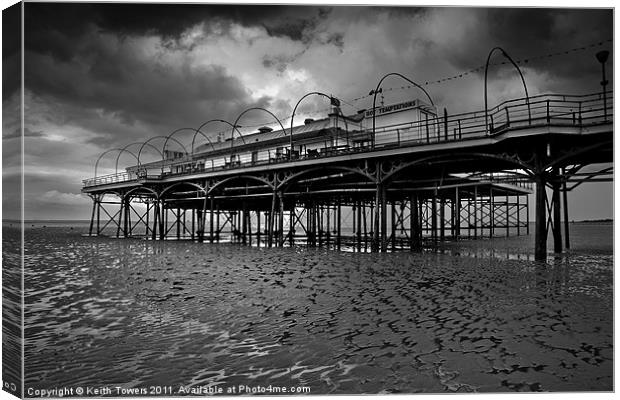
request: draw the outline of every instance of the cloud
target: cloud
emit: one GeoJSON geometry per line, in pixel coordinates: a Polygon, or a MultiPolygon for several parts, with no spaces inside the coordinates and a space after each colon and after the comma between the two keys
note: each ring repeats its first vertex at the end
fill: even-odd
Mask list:
{"type": "MultiPolygon", "coordinates": [[[[420,83],[451,76],[484,64],[490,48],[501,45],[515,60],[611,39],[614,13],[610,10],[482,8],[349,7],[146,4],[26,3],[25,72],[25,153],[28,205],[33,212],[44,203],[47,209],[60,213],[69,213],[64,201],[80,190],[81,180],[93,174],[95,161],[104,151],[172,132],[178,128],[195,128],[207,120],[219,118],[232,122],[249,107],[264,107],[276,114],[287,127],[294,104],[308,92],[319,91],[341,98],[347,114],[371,106],[372,98],[365,96],[387,72],[399,72],[420,83]]],[[[600,48],[521,63],[530,94],[545,92],[592,92],[600,89],[600,66],[592,55],[600,48]]],[[[440,109],[446,107],[451,114],[483,108],[483,72],[479,71],[455,80],[424,86],[440,109]]],[[[5,75],[3,97],[3,153],[6,160],[18,162],[19,110],[18,86],[5,75]]],[[[489,101],[491,105],[523,93],[522,83],[513,68],[496,53],[489,74],[489,101]]],[[[425,96],[419,89],[405,89],[408,83],[392,76],[384,81],[384,91],[378,100],[390,103],[425,96]]],[[[321,96],[309,96],[300,104],[294,121],[325,116],[330,102],[321,96]]],[[[251,132],[261,125],[278,126],[270,115],[261,111],[250,111],[238,122],[251,132]]],[[[114,173],[117,153],[111,152],[100,160],[98,174],[114,173]]],[[[204,130],[213,140],[221,130],[228,136],[230,128],[224,124],[210,123],[204,130]]],[[[193,135],[191,131],[181,131],[174,137],[189,146],[193,135]]],[[[120,155],[121,167],[135,160],[126,152],[120,155]]],[[[147,158],[157,156],[146,147],[147,158]]],[[[161,148],[163,139],[150,142],[161,148]]],[[[139,144],[129,149],[137,152],[139,144]]]]}
{"type": "Polygon", "coordinates": [[[91,201],[86,195],[73,193],[63,193],[55,190],[44,192],[40,198],[40,201],[46,203],[59,203],[63,204],[67,206],[82,206],[87,205],[91,203],[91,201]]]}

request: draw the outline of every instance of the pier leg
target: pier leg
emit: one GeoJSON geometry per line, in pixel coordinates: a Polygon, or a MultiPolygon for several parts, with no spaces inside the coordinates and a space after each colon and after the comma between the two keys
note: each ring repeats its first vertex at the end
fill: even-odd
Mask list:
{"type": "Polygon", "coordinates": [[[564,222],[565,248],[570,249],[569,225],[568,199],[567,193],[568,193],[566,182],[565,170],[563,168],[562,173],[563,180],[562,183],[563,200],[564,222]]]}
{"type": "Polygon", "coordinates": [[[410,229],[411,251],[420,251],[422,246],[421,243],[421,236],[422,238],[420,223],[420,216],[419,214],[420,206],[417,194],[413,193],[411,195],[411,208],[410,225],[410,229]]]}
{"type": "Polygon", "coordinates": [[[536,176],[536,207],[535,230],[535,259],[539,261],[545,261],[547,256],[547,248],[546,244],[547,240],[546,196],[545,181],[543,175],[536,176]]]}
{"type": "Polygon", "coordinates": [[[124,196],[122,196],[120,202],[120,209],[118,215],[117,230],[116,237],[119,238],[120,236],[121,229],[123,218],[123,214],[125,211],[125,201],[124,196]]]}
{"type": "Polygon", "coordinates": [[[323,243],[323,236],[324,232],[323,227],[323,207],[321,204],[317,204],[316,211],[316,215],[318,226],[317,225],[318,245],[320,247],[322,247],[323,243]]]}
{"type": "Polygon", "coordinates": [[[387,252],[387,202],[386,189],[384,185],[382,185],[381,190],[381,219],[380,217],[381,225],[380,229],[381,235],[381,252],[387,252]]]}
{"type": "Polygon", "coordinates": [[[331,208],[332,204],[331,203],[331,199],[330,199],[327,205],[326,210],[326,245],[329,250],[331,239],[331,208]]]}
{"type": "Polygon", "coordinates": [[[477,239],[478,235],[478,189],[477,185],[476,187],[475,185],[474,190],[473,208],[474,216],[474,227],[473,225],[474,233],[474,238],[477,239]]]}
{"type": "Polygon", "coordinates": [[[279,236],[278,245],[279,247],[283,247],[284,243],[284,204],[282,191],[278,193],[279,209],[279,215],[278,238],[279,236]]]}
{"type": "Polygon", "coordinates": [[[363,227],[364,243],[364,247],[365,251],[367,251],[368,243],[368,233],[367,224],[366,205],[366,201],[362,201],[362,209],[363,227]]]}
{"type": "Polygon", "coordinates": [[[244,201],[242,205],[241,218],[242,216],[242,243],[243,245],[247,245],[247,236],[248,228],[247,213],[248,215],[247,208],[247,202],[244,201]]]}
{"type": "Polygon", "coordinates": [[[152,206],[149,200],[147,200],[146,203],[146,211],[145,215],[146,219],[145,224],[145,238],[148,238],[149,236],[150,222],[150,214],[152,207],[152,206]]]}
{"type": "Polygon", "coordinates": [[[440,198],[439,205],[440,232],[440,241],[443,242],[445,241],[445,208],[446,202],[444,198],[440,198]]]}
{"type": "Polygon", "coordinates": [[[437,194],[435,193],[432,198],[431,211],[431,235],[434,245],[437,245],[438,236],[437,233],[437,194]]]}
{"type": "Polygon", "coordinates": [[[516,198],[516,214],[517,236],[520,236],[521,221],[520,220],[521,209],[520,202],[520,195],[517,195],[516,198]]]}
{"type": "Polygon", "coordinates": [[[378,252],[380,248],[379,243],[380,219],[381,197],[381,186],[377,185],[375,194],[374,211],[375,209],[374,218],[373,237],[371,245],[371,252],[378,252]]]}
{"type": "Polygon", "coordinates": [[[556,170],[554,175],[554,179],[552,184],[553,192],[553,200],[552,198],[553,206],[553,216],[554,220],[553,225],[554,247],[554,253],[562,253],[562,238],[561,209],[560,192],[560,188],[559,175],[556,170]]]}
{"type": "Polygon", "coordinates": [[[214,243],[214,206],[215,206],[214,202],[214,198],[215,197],[211,196],[210,203],[210,211],[209,209],[210,215],[210,243],[214,243]]]}
{"type": "Polygon", "coordinates": [[[261,211],[259,210],[258,209],[256,213],[257,215],[257,228],[256,232],[257,236],[257,247],[261,248],[260,247],[261,233],[261,211]]]}
{"type": "Polygon", "coordinates": [[[292,204],[290,209],[289,226],[289,243],[290,247],[294,247],[295,226],[296,221],[294,220],[297,218],[296,213],[295,200],[293,200],[293,204],[292,204]]]}
{"type": "Polygon", "coordinates": [[[159,215],[159,200],[155,199],[153,203],[153,227],[151,232],[152,234],[152,239],[154,242],[157,238],[157,231],[159,215]]]}
{"type": "Polygon", "coordinates": [[[219,243],[220,241],[220,233],[223,228],[223,227],[220,226],[220,206],[219,201],[216,205],[216,229],[215,233],[216,237],[216,242],[219,243]]]}
{"type": "Polygon", "coordinates": [[[195,239],[195,235],[196,213],[196,209],[192,208],[191,211],[191,231],[190,229],[191,240],[194,241],[195,239]]]}
{"type": "Polygon", "coordinates": [[[177,207],[176,214],[176,236],[177,240],[180,240],[181,232],[180,227],[181,229],[181,211],[179,207],[177,207]]]}
{"type": "Polygon", "coordinates": [[[269,215],[268,222],[268,247],[271,248],[273,244],[273,237],[274,217],[277,197],[277,193],[274,191],[272,195],[271,211],[269,215]]]}
{"type": "Polygon", "coordinates": [[[89,228],[89,236],[93,235],[92,234],[96,212],[97,206],[97,199],[98,195],[96,195],[92,197],[93,201],[93,205],[91,214],[91,218],[89,228]]]}
{"type": "Polygon", "coordinates": [[[164,218],[165,212],[165,204],[163,199],[161,199],[160,202],[159,212],[160,214],[158,219],[159,225],[159,235],[161,241],[165,240],[167,226],[164,218]]]}
{"type": "Polygon", "coordinates": [[[337,200],[337,247],[339,251],[341,248],[341,199],[340,196],[337,200]]]}
{"type": "Polygon", "coordinates": [[[490,204],[489,217],[489,238],[493,238],[494,234],[495,214],[495,206],[494,199],[493,190],[491,187],[489,190],[489,200],[490,204]]]}
{"type": "Polygon", "coordinates": [[[396,203],[394,200],[391,204],[391,249],[393,253],[396,249],[396,237],[397,231],[396,214],[395,205],[396,207],[396,203]]]}
{"type": "Polygon", "coordinates": [[[461,203],[459,193],[459,189],[458,186],[455,190],[455,197],[454,210],[453,210],[455,218],[454,221],[454,236],[455,240],[458,240],[460,236],[461,220],[461,203]]]}

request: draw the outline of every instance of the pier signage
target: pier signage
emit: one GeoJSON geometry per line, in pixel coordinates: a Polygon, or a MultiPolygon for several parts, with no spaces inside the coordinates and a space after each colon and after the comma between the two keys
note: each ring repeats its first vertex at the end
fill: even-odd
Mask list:
{"type": "Polygon", "coordinates": [[[365,114],[366,117],[372,117],[375,110],[376,110],[376,116],[378,116],[389,113],[403,110],[413,108],[418,106],[418,100],[413,100],[409,101],[386,106],[377,107],[373,110],[367,110],[365,114]]]}

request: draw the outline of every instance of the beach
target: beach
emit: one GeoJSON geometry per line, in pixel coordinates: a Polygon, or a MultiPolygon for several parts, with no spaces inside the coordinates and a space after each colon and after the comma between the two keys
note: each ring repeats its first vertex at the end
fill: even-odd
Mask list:
{"type": "MultiPolygon", "coordinates": [[[[530,236],[443,244],[438,252],[370,254],[301,247],[264,249],[231,244],[202,244],[185,241],[154,241],[83,236],[85,226],[27,226],[25,257],[25,389],[39,390],[64,386],[142,388],[159,386],[172,389],[172,395],[194,394],[181,388],[277,387],[300,388],[300,394],[354,394],[543,391],[613,391],[613,224],[572,224],[573,251],[542,264],[531,259],[530,236]]],[[[4,225],[5,238],[18,232],[4,225]]]]}

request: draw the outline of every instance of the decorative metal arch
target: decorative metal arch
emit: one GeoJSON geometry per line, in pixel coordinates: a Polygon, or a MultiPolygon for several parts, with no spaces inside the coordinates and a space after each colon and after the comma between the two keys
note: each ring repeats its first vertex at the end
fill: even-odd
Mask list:
{"type": "Polygon", "coordinates": [[[137,156],[132,152],[128,150],[125,149],[127,148],[113,148],[107,150],[100,154],[96,161],[94,171],[94,179],[95,177],[96,179],[97,175],[98,164],[102,157],[107,154],[113,151],[119,151],[119,156],[117,156],[116,171],[114,172],[118,173],[118,158],[122,152],[127,152],[132,155],[138,160],[138,156],[137,156]]]}
{"type": "MultiPolygon", "coordinates": [[[[294,118],[297,108],[301,102],[303,100],[307,97],[311,95],[319,95],[328,98],[333,105],[334,101],[338,99],[334,97],[321,92],[315,91],[313,92],[309,92],[299,99],[294,108],[291,118],[291,127],[289,135],[290,150],[289,159],[291,159],[293,150],[293,134],[294,118]]],[[[343,115],[343,119],[345,122],[345,129],[349,130],[346,126],[346,120],[343,115]]]]}
{"type": "MultiPolygon", "coordinates": [[[[141,153],[145,145],[146,145],[152,141],[152,140],[160,138],[167,139],[167,136],[163,136],[159,135],[161,136],[155,136],[150,138],[146,141],[142,143],[142,145],[139,150],[138,155],[138,165],[141,165],[140,159],[141,153]]],[[[185,148],[182,143],[181,143],[177,140],[173,138],[170,138],[179,144],[184,150],[187,155],[187,151],[185,148]]],[[[159,153],[163,154],[163,151],[159,153]]],[[[162,170],[163,168],[163,163],[162,165],[162,170]]]]}
{"type": "Polygon", "coordinates": [[[275,190],[273,183],[266,179],[259,177],[251,175],[241,175],[237,176],[234,176],[226,178],[216,183],[208,189],[207,195],[212,193],[214,191],[220,186],[228,182],[239,179],[248,179],[258,181],[267,185],[273,190],[275,190]]]}
{"type": "Polygon", "coordinates": [[[543,169],[546,170],[553,167],[561,167],[563,163],[570,163],[571,158],[578,156],[582,154],[586,154],[591,151],[600,148],[612,148],[614,142],[610,141],[606,141],[606,142],[594,144],[586,147],[574,148],[570,151],[558,158],[550,162],[543,166],[543,169]]]}
{"type": "Polygon", "coordinates": [[[211,146],[212,150],[215,150],[214,144],[213,143],[208,137],[205,133],[198,129],[195,129],[195,131],[194,135],[192,139],[191,150],[191,154],[194,155],[195,145],[195,140],[196,136],[200,133],[208,142],[211,146]]]}
{"type": "MultiPolygon", "coordinates": [[[[205,137],[211,145],[214,150],[214,146],[213,144],[210,140],[205,134],[201,132],[201,129],[208,124],[212,122],[220,122],[225,123],[232,127],[233,131],[233,135],[234,135],[234,130],[236,130],[238,134],[238,135],[242,140],[245,145],[245,140],[243,136],[239,130],[237,128],[239,127],[235,124],[232,124],[228,121],[220,119],[212,119],[208,121],[207,121],[200,125],[196,132],[192,141],[192,155],[193,153],[195,137],[198,132],[202,133],[203,137],[205,137]]],[[[232,147],[232,142],[234,138],[234,136],[231,136],[231,149],[232,147]]]]}
{"type": "MultiPolygon", "coordinates": [[[[144,142],[134,142],[127,145],[123,148],[124,152],[129,147],[133,145],[140,145],[144,142]]],[[[120,157],[120,156],[122,152],[119,152],[116,159],[115,168],[117,174],[118,172],[118,165],[120,157]]],[[[156,147],[149,143],[149,146],[158,152],[163,158],[163,153],[156,147]]],[[[139,162],[138,159],[137,155],[134,155],[137,161],[139,162]]]]}
{"type": "MultiPolygon", "coordinates": [[[[406,169],[419,164],[435,161],[436,162],[451,162],[455,161],[454,155],[449,156],[447,155],[442,155],[440,156],[430,156],[410,162],[404,163],[386,174],[382,177],[381,181],[385,182],[406,169]]],[[[517,159],[503,155],[498,155],[483,153],[467,153],[459,155],[460,156],[479,160],[481,158],[495,159],[511,163],[523,169],[528,175],[533,176],[532,170],[532,166],[517,159]]]]}
{"type": "Polygon", "coordinates": [[[286,186],[290,186],[298,178],[306,174],[317,171],[324,170],[336,170],[350,172],[355,173],[368,179],[372,182],[376,182],[376,178],[370,175],[364,173],[362,170],[355,168],[343,166],[328,166],[326,167],[316,167],[306,170],[295,173],[287,177],[280,182],[277,186],[277,190],[282,190],[286,186]]]}
{"type": "Polygon", "coordinates": [[[376,116],[376,98],[382,83],[387,77],[392,76],[398,76],[403,79],[417,87],[425,93],[429,100],[433,108],[435,105],[431,97],[427,91],[420,85],[401,74],[396,72],[392,72],[383,76],[380,80],[375,90],[371,92],[374,96],[373,97],[373,110],[372,108],[373,114],[373,141],[372,145],[374,149],[375,142],[376,116]]]}
{"type": "Polygon", "coordinates": [[[515,68],[519,74],[523,84],[525,92],[526,98],[526,102],[528,110],[528,121],[532,122],[531,121],[531,112],[529,100],[529,95],[525,80],[521,70],[517,64],[508,54],[505,50],[500,47],[494,47],[489,53],[487,59],[485,67],[484,88],[485,115],[485,128],[488,132],[488,108],[487,85],[488,69],[490,61],[492,55],[496,50],[500,51],[505,58],[508,59],[515,68]]]}
{"type": "Polygon", "coordinates": [[[155,199],[157,199],[159,198],[159,194],[153,189],[145,186],[138,186],[140,187],[136,187],[129,190],[125,193],[125,196],[127,196],[131,194],[136,191],[143,190],[147,191],[153,194],[155,199]]]}
{"type": "MultiPolygon", "coordinates": [[[[286,130],[285,129],[280,121],[273,113],[266,109],[261,107],[253,107],[245,110],[238,116],[233,125],[233,129],[231,132],[231,152],[233,148],[234,147],[232,138],[233,140],[234,129],[236,128],[237,124],[243,115],[249,111],[254,110],[259,110],[264,111],[271,115],[278,123],[281,127],[284,134],[286,134],[286,130]]],[[[243,143],[245,144],[245,139],[244,141],[243,136],[240,137],[243,139],[243,143]]]]}
{"type": "Polygon", "coordinates": [[[175,187],[183,185],[187,185],[196,187],[199,190],[206,193],[206,192],[205,188],[204,188],[198,184],[191,182],[177,182],[165,188],[160,192],[159,197],[163,199],[164,194],[168,191],[175,187]]]}
{"type": "MultiPolygon", "coordinates": [[[[166,146],[169,140],[171,139],[175,140],[172,137],[173,135],[179,132],[186,130],[194,131],[194,128],[179,128],[174,131],[167,136],[163,146],[162,149],[162,160],[163,162],[165,160],[165,156],[166,146]]],[[[187,149],[181,144],[184,150],[186,155],[188,155],[187,149]]],[[[177,141],[177,143],[179,143],[180,144],[181,143],[177,141]]]]}

